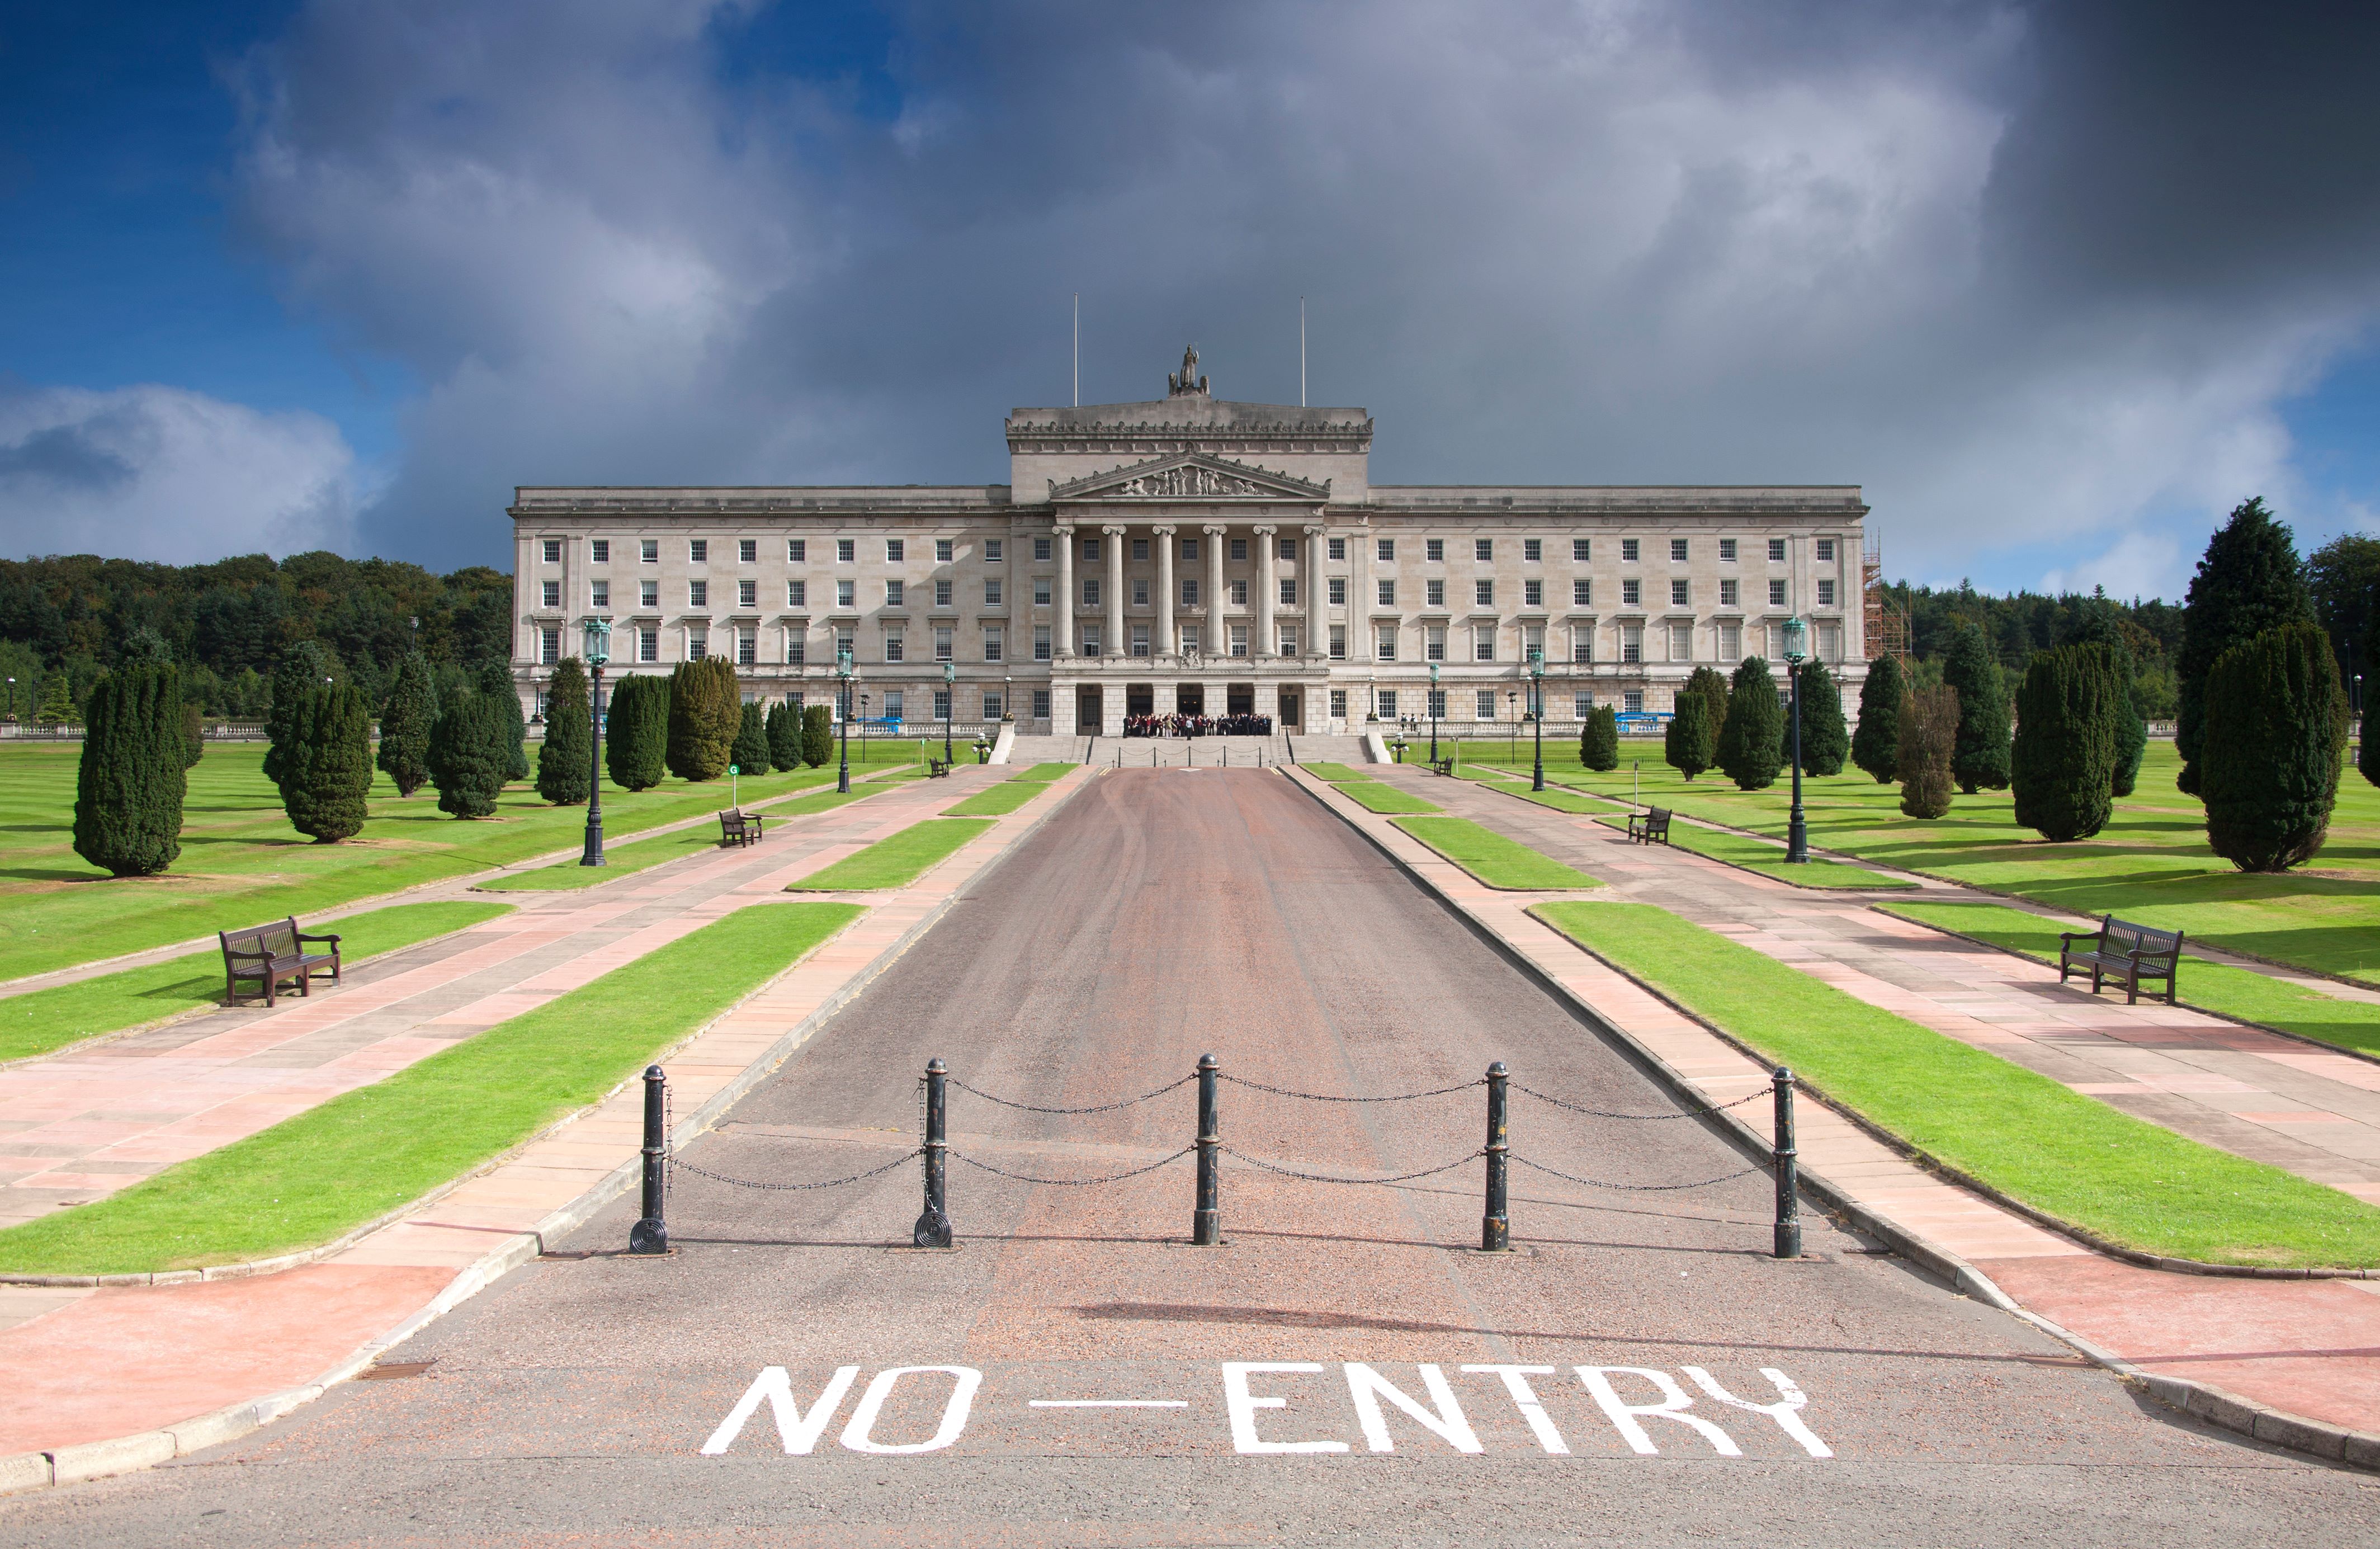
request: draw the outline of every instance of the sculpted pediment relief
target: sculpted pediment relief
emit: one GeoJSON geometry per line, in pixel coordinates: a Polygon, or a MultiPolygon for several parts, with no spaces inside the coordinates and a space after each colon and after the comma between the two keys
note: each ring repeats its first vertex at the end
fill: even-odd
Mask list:
{"type": "Polygon", "coordinates": [[[1052,486],[1052,500],[1115,501],[1246,500],[1281,502],[1325,502],[1329,497],[1328,482],[1318,484],[1212,455],[1187,454],[1155,459],[1052,486]]]}

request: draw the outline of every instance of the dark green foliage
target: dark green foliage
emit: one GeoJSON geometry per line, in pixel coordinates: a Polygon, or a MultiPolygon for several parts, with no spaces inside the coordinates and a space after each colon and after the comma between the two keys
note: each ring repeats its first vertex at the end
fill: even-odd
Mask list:
{"type": "Polygon", "coordinates": [[[44,680],[33,715],[35,723],[44,725],[75,724],[82,719],[72,697],[70,678],[66,672],[54,672],[44,680]]]}
{"type": "Polygon", "coordinates": [[[802,708],[802,737],[801,755],[804,762],[814,768],[823,766],[833,754],[834,744],[833,737],[834,726],[831,706],[812,705],[802,708]]]}
{"type": "Polygon", "coordinates": [[[2312,606],[2289,529],[2276,520],[2258,497],[2235,507],[2226,526],[2211,538],[2187,594],[2181,640],[2176,660],[2179,692],[2176,743],[2183,763],[2176,783],[2184,793],[2201,794],[2203,747],[2205,733],[2207,678],[2216,660],[2234,647],[2264,632],[2288,624],[2313,620],[2312,606]]]}
{"type": "MultiPolygon", "coordinates": [[[[2373,696],[2380,694],[2380,627],[2375,627],[2365,635],[2362,674],[2365,708],[2360,718],[2358,768],[2368,782],[2380,787],[2380,744],[2374,732],[2380,730],[2380,718],[2372,713],[2373,696]]],[[[2380,616],[2380,596],[2374,596],[2374,614],[2380,616]]]]}
{"type": "Polygon", "coordinates": [[[2010,713],[2007,683],[1981,630],[1970,627],[1956,634],[1943,665],[1943,682],[1956,692],[1959,701],[1959,723],[1952,762],[1952,775],[1963,793],[1973,794],[1979,789],[2005,790],[2010,782],[2010,713]]]}
{"type": "Polygon", "coordinates": [[[1802,765],[1806,773],[1829,777],[1840,773],[1849,749],[1849,735],[1843,713],[1840,690],[1825,663],[1813,657],[1799,669],[1802,765]]]}
{"type": "Polygon", "coordinates": [[[722,776],[732,760],[733,744],[741,726],[739,694],[732,665],[725,658],[710,657],[680,665],[671,673],[666,761],[670,772],[688,781],[707,781],[722,776]]]}
{"type": "Polygon", "coordinates": [[[731,748],[730,763],[744,775],[766,774],[771,767],[771,757],[766,726],[765,713],[757,702],[747,702],[740,707],[738,729],[731,748]]]}
{"type": "Polygon", "coordinates": [[[187,776],[179,673],[172,665],[140,665],[110,675],[93,685],[88,707],[88,726],[80,755],[73,832],[74,848],[86,861],[118,877],[152,875],[164,871],[176,857],[187,776]]]}
{"type": "Polygon", "coordinates": [[[507,663],[490,659],[480,663],[474,686],[479,693],[498,702],[504,712],[508,729],[506,781],[528,780],[530,770],[526,750],[526,723],[517,689],[507,663]]]}
{"type": "Polygon", "coordinates": [[[537,784],[540,795],[552,805],[581,805],[589,800],[593,747],[589,677],[578,658],[570,656],[558,663],[549,683],[545,737],[539,753],[537,784]]]}
{"type": "Polygon", "coordinates": [[[182,727],[184,738],[184,766],[186,769],[195,766],[204,755],[203,717],[199,706],[185,700],[182,708],[182,727]]]}
{"type": "Polygon", "coordinates": [[[2205,680],[2203,791],[2210,848],[2245,872],[2278,872],[2301,863],[2320,850],[2336,796],[2347,728],[2346,702],[2327,637],[2310,617],[2263,632],[2217,657],[2205,680]]]}
{"type": "Polygon", "coordinates": [[[295,724],[311,692],[337,675],[336,665],[323,648],[313,641],[298,641],[282,652],[272,676],[272,703],[266,713],[265,729],[269,744],[262,769],[267,778],[285,787],[295,724]]]}
{"type": "Polygon", "coordinates": [[[1690,781],[1709,767],[1709,757],[1715,739],[1711,732],[1709,702],[1699,693],[1683,689],[1676,697],[1673,714],[1665,730],[1665,760],[1690,781]]]}
{"type": "Polygon", "coordinates": [[[295,829],[320,842],[337,842],[360,831],[367,817],[367,800],[373,771],[368,702],[360,690],[349,683],[316,686],[299,706],[284,765],[283,794],[285,810],[295,829]]]}
{"type": "Polygon", "coordinates": [[[1952,762],[1956,744],[1959,701],[1955,690],[1946,684],[1912,689],[1902,701],[1896,735],[1900,763],[1897,772],[1903,788],[1900,809],[1906,816],[1925,819],[1939,819],[1950,810],[1953,785],[1952,762]]]}
{"type": "Polygon", "coordinates": [[[490,817],[509,777],[511,720],[505,714],[503,696],[474,693],[452,700],[433,725],[430,747],[429,772],[440,793],[439,808],[461,819],[490,817]]]}
{"type": "Polygon", "coordinates": [[[1783,764],[1784,715],[1767,662],[1761,657],[1746,658],[1733,674],[1725,721],[1718,736],[1717,765],[1742,790],[1763,789],[1774,782],[1783,764]]]}
{"type": "Polygon", "coordinates": [[[427,659],[418,652],[408,654],[400,664],[381,720],[378,767],[391,777],[400,797],[408,797],[429,779],[428,759],[431,732],[439,713],[434,674],[427,659]]]}
{"type": "Polygon", "coordinates": [[[2109,608],[2101,608],[2089,618],[2074,637],[2074,643],[2104,647],[2122,696],[2115,719],[2116,764],[2111,781],[2111,795],[2118,798],[2132,795],[2147,744],[2147,724],[2141,708],[2137,679],[2140,669],[2130,634],[2109,608]]]}
{"type": "Polygon", "coordinates": [[[1680,691],[1682,696],[1700,696],[1707,704],[1705,720],[1706,739],[1702,760],[1705,768],[1716,765],[1718,738],[1724,724],[1730,690],[1728,677],[1710,666],[1697,666],[1691,673],[1680,691]]]}
{"type": "Polygon", "coordinates": [[[771,765],[779,771],[793,770],[802,765],[802,732],[801,710],[790,701],[781,701],[770,708],[765,718],[765,728],[771,765]]]}
{"type": "Polygon", "coordinates": [[[2120,727],[2129,707],[2129,693],[2110,647],[2103,644],[2078,644],[2035,654],[2017,692],[2017,726],[2011,749],[2011,784],[2016,821],[2059,843],[2092,837],[2103,828],[2112,810],[2112,782],[2118,764],[2120,727]]]}
{"type": "Polygon", "coordinates": [[[670,696],[669,681],[655,674],[624,674],[613,688],[605,720],[606,769],[613,783],[629,792],[641,791],[657,785],[664,776],[670,696]]]}
{"type": "Polygon", "coordinates": [[[1862,688],[1859,722],[1851,748],[1851,761],[1880,783],[1888,783],[1900,779],[1898,740],[1901,704],[1907,690],[1899,660],[1888,653],[1870,662],[1868,675],[1862,688]]]}
{"type": "Polygon", "coordinates": [[[2376,603],[2380,605],[2380,535],[2348,534],[2337,537],[2307,557],[2304,569],[2310,598],[2316,618],[2329,636],[2343,678],[2353,672],[2365,672],[2367,686],[2372,683],[2365,661],[2372,642],[2376,603]]]}

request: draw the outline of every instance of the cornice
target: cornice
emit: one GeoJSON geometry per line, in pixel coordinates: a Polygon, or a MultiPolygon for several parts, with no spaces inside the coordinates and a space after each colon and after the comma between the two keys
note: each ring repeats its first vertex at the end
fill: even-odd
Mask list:
{"type": "Polygon", "coordinates": [[[1317,483],[1200,451],[1190,451],[1123,466],[1050,486],[1049,498],[1052,502],[1075,501],[1173,504],[1187,502],[1321,503],[1330,500],[1330,482],[1317,483]],[[1213,476],[1211,482],[1253,485],[1255,490],[1126,490],[1133,483],[1167,482],[1166,476],[1186,469],[1213,476]]]}

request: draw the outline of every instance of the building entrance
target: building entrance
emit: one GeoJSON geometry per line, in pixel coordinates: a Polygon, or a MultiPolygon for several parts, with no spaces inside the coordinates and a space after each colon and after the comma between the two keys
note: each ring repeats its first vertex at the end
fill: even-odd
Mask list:
{"type": "Polygon", "coordinates": [[[1096,686],[1084,686],[1077,689],[1077,734],[1098,735],[1101,732],[1103,720],[1102,690],[1096,686]]]}
{"type": "Polygon", "coordinates": [[[1154,715],[1154,692],[1152,684],[1125,684],[1124,693],[1124,712],[1127,717],[1149,717],[1154,715]]]}
{"type": "Polygon", "coordinates": [[[1302,696],[1300,690],[1283,687],[1278,691],[1278,724],[1284,730],[1302,727],[1302,696]]]}
{"type": "Polygon", "coordinates": [[[1255,687],[1253,684],[1234,684],[1226,685],[1226,714],[1232,716],[1248,716],[1254,714],[1255,687]]]}
{"type": "Polygon", "coordinates": [[[1204,685],[1199,684],[1182,684],[1177,685],[1175,693],[1177,713],[1191,716],[1196,716],[1205,714],[1204,685]]]}

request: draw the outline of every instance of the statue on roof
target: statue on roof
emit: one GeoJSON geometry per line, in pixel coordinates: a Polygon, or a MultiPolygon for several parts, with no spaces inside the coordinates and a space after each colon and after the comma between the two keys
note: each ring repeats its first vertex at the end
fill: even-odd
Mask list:
{"type": "Polygon", "coordinates": [[[1208,379],[1196,373],[1199,357],[1195,345],[1186,345],[1181,373],[1168,375],[1169,396],[1209,395],[1208,379]]]}

